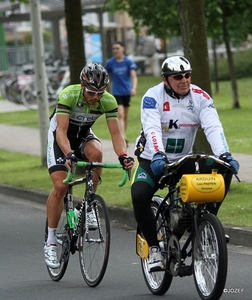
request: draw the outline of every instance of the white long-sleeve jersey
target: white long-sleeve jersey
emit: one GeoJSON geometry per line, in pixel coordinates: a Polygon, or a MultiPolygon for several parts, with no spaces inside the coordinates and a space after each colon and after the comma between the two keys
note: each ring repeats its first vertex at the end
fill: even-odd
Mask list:
{"type": "Polygon", "coordinates": [[[185,97],[178,99],[167,94],[164,88],[164,84],[161,83],[148,90],[142,98],[141,107],[141,121],[143,133],[146,140],[145,146],[141,147],[138,142],[140,137],[136,140],[136,148],[143,150],[140,157],[151,160],[156,152],[161,151],[166,153],[169,162],[175,161],[187,154],[192,152],[192,150],[196,135],[199,125],[203,128],[204,132],[214,154],[218,156],[229,151],[223,128],[216,110],[214,106],[213,99],[204,91],[196,85],[191,84],[190,91],[185,97]]]}

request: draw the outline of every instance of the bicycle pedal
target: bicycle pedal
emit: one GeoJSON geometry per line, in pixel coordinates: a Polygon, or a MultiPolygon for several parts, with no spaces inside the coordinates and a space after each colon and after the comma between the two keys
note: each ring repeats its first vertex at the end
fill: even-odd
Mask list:
{"type": "Polygon", "coordinates": [[[193,268],[192,265],[188,266],[184,265],[181,265],[179,270],[178,274],[180,277],[191,276],[193,272],[193,268]]]}
{"type": "Polygon", "coordinates": [[[149,272],[149,273],[156,272],[161,272],[166,271],[166,267],[160,268],[162,267],[156,267],[152,268],[149,272]]]}
{"type": "Polygon", "coordinates": [[[230,239],[229,235],[225,234],[225,237],[226,243],[229,243],[230,239]]]}

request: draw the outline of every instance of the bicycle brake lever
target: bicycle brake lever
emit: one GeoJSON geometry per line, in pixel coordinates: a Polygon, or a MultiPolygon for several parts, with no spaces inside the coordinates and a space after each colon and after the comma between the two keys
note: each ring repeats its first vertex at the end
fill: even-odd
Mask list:
{"type": "Polygon", "coordinates": [[[241,183],[241,181],[237,174],[235,172],[234,175],[239,183],[240,181],[241,183]]]}
{"type": "Polygon", "coordinates": [[[131,180],[131,170],[127,170],[128,180],[131,180]]]}
{"type": "Polygon", "coordinates": [[[164,175],[160,178],[158,183],[161,185],[163,180],[168,176],[166,175],[164,175]]]}

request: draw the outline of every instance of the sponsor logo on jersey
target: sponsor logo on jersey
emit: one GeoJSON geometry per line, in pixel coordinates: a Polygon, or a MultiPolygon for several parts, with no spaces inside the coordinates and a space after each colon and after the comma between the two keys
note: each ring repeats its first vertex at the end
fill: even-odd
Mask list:
{"type": "Polygon", "coordinates": [[[211,98],[206,92],[201,89],[192,88],[192,90],[193,92],[198,94],[202,94],[202,96],[206,98],[208,100],[212,99],[211,98]]]}
{"type": "Polygon", "coordinates": [[[48,141],[47,156],[48,167],[49,166],[53,165],[52,164],[52,159],[51,150],[53,145],[51,144],[53,144],[52,141],[48,141]]]}
{"type": "Polygon", "coordinates": [[[147,175],[144,173],[139,173],[137,177],[137,179],[147,179],[147,175]]]}
{"type": "Polygon", "coordinates": [[[151,97],[144,97],[143,102],[143,109],[152,109],[156,108],[156,103],[157,103],[155,99],[151,97]]]}
{"type": "Polygon", "coordinates": [[[97,115],[77,115],[75,119],[76,120],[80,121],[81,122],[87,122],[87,123],[91,122],[95,122],[98,117],[97,115]]]}
{"type": "Polygon", "coordinates": [[[180,124],[178,119],[174,121],[173,119],[170,119],[169,123],[162,123],[161,126],[162,131],[167,132],[171,129],[179,129],[183,127],[185,128],[188,127],[188,128],[197,127],[198,125],[194,123],[184,123],[180,124]]]}
{"type": "Polygon", "coordinates": [[[185,140],[183,139],[174,139],[168,138],[167,140],[165,152],[168,153],[182,153],[184,146],[185,140]]]}
{"type": "Polygon", "coordinates": [[[71,113],[70,118],[73,121],[81,122],[82,123],[86,123],[95,122],[96,120],[100,115],[94,114],[89,114],[79,113],[79,114],[75,112],[76,113],[71,113]]]}
{"type": "Polygon", "coordinates": [[[102,102],[112,103],[116,102],[115,101],[113,98],[105,97],[103,95],[102,102]]]}
{"type": "Polygon", "coordinates": [[[59,157],[56,161],[59,163],[63,163],[64,161],[65,160],[61,157],[59,157]]]}
{"type": "Polygon", "coordinates": [[[192,99],[189,99],[187,106],[187,110],[190,112],[194,112],[194,107],[192,99]]]}
{"type": "Polygon", "coordinates": [[[211,103],[206,107],[211,108],[215,108],[213,101],[212,103],[211,103]]]}
{"type": "Polygon", "coordinates": [[[153,145],[155,150],[158,152],[159,151],[159,147],[157,141],[156,133],[155,132],[151,132],[151,136],[153,145]]]}
{"type": "Polygon", "coordinates": [[[79,94],[77,93],[63,93],[61,96],[65,99],[67,99],[69,97],[78,97],[79,94]]]}
{"type": "Polygon", "coordinates": [[[170,106],[169,102],[165,102],[163,105],[163,111],[170,111],[170,106]]]}

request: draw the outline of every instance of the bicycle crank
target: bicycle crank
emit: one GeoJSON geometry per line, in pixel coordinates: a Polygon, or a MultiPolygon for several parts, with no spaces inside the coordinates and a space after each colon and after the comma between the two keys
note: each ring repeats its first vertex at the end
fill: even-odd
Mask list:
{"type": "Polygon", "coordinates": [[[171,275],[176,276],[178,275],[181,264],[181,251],[179,241],[175,235],[171,235],[168,242],[168,264],[167,262],[168,271],[169,271],[171,275]]]}

